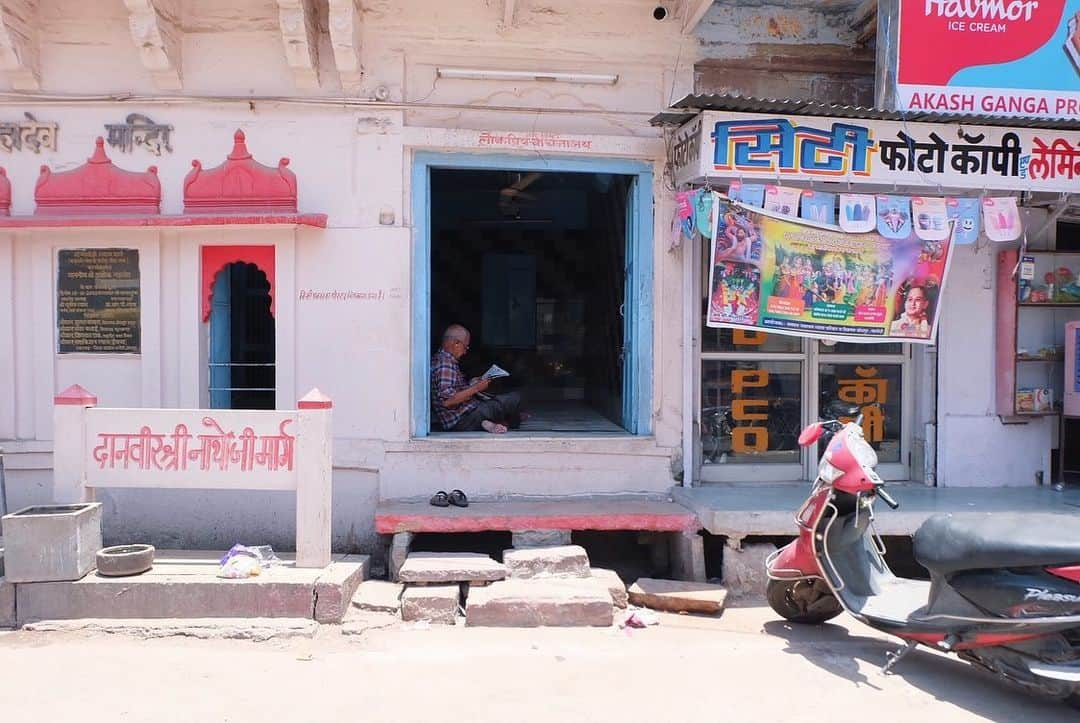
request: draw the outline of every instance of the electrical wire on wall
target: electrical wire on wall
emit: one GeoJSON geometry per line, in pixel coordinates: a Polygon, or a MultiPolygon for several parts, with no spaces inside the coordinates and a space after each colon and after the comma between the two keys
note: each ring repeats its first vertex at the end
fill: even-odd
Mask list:
{"type": "Polygon", "coordinates": [[[125,94],[93,95],[51,94],[0,92],[0,103],[17,103],[22,106],[33,105],[93,105],[100,104],[181,105],[204,104],[243,104],[254,110],[255,104],[293,105],[350,109],[381,110],[431,110],[476,111],[560,115],[614,115],[650,118],[656,114],[651,111],[636,111],[589,107],[577,108],[561,108],[541,106],[509,106],[457,103],[433,103],[417,101],[382,101],[372,98],[338,97],[251,96],[205,95],[190,95],[178,96],[125,94]]]}

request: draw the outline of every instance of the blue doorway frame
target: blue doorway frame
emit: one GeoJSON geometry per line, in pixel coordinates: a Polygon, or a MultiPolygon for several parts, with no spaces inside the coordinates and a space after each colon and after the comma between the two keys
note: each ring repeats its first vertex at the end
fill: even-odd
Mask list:
{"type": "Polygon", "coordinates": [[[628,353],[624,368],[624,426],[632,435],[652,434],[653,305],[653,169],[649,162],[620,159],[589,159],[554,157],[528,157],[500,154],[468,154],[419,151],[414,153],[411,178],[413,241],[412,253],[411,428],[413,437],[424,437],[430,433],[431,291],[431,169],[463,169],[617,174],[635,177],[628,205],[631,224],[627,224],[627,264],[629,269],[624,314],[626,329],[624,344],[628,353]]]}

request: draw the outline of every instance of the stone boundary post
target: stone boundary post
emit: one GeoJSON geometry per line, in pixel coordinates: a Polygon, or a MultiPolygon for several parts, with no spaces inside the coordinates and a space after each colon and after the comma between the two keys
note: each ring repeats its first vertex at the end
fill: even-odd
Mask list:
{"type": "Polygon", "coordinates": [[[296,514],[296,568],[323,568],[331,562],[332,482],[332,400],[315,388],[298,401],[298,428],[296,457],[297,463],[296,514]]]}
{"type": "Polygon", "coordinates": [[[83,465],[85,450],[86,410],[97,405],[98,398],[76,383],[54,397],[53,460],[53,501],[57,504],[69,504],[94,501],[94,490],[85,486],[85,476],[83,465]]]}

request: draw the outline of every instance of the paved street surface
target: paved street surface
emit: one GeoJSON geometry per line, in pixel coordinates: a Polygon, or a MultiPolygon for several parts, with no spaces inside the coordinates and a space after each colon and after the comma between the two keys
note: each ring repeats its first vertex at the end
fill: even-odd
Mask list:
{"type": "Polygon", "coordinates": [[[264,641],[177,638],[151,639],[101,632],[0,632],[0,697],[3,722],[128,721],[546,721],[825,721],[830,722],[1077,721],[1080,713],[1005,688],[994,679],[960,662],[932,652],[912,653],[890,677],[881,674],[879,665],[894,642],[855,622],[798,630],[778,621],[767,607],[730,608],[719,618],[661,615],[661,626],[641,630],[418,628],[394,622],[391,616],[372,614],[351,625],[360,635],[343,635],[340,629],[323,627],[316,637],[264,641]]]}

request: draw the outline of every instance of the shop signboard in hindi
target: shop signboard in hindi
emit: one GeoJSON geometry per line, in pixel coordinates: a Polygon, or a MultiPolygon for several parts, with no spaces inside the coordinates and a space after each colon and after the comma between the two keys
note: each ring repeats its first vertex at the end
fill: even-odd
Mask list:
{"type": "Polygon", "coordinates": [[[700,164],[700,154],[702,150],[702,118],[698,116],[682,126],[677,132],[670,147],[670,158],[673,168],[673,172],[677,175],[694,171],[700,164]]]}
{"type": "Polygon", "coordinates": [[[1080,120],[1080,0],[900,0],[896,84],[897,106],[901,110],[959,113],[1013,117],[1038,117],[1059,120],[1080,120]]]}
{"type": "Polygon", "coordinates": [[[1063,192],[1074,192],[1080,182],[1080,132],[1033,128],[1019,128],[813,117],[761,115],[706,111],[684,125],[701,124],[701,133],[680,135],[688,141],[698,136],[703,146],[696,156],[685,149],[679,152],[684,163],[676,169],[676,184],[699,183],[706,180],[741,179],[743,189],[755,183],[827,181],[888,186],[1063,192]]]}
{"type": "Polygon", "coordinates": [[[912,230],[903,238],[887,238],[877,233],[846,234],[839,227],[813,224],[718,199],[710,272],[707,326],[758,331],[859,342],[893,342],[899,340],[928,344],[934,341],[951,249],[950,240],[921,240],[912,230]]]}

